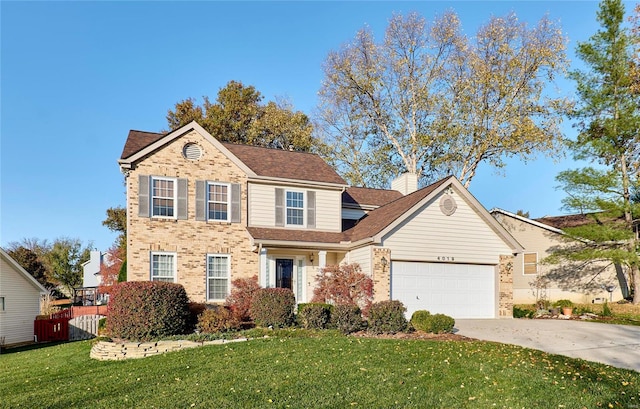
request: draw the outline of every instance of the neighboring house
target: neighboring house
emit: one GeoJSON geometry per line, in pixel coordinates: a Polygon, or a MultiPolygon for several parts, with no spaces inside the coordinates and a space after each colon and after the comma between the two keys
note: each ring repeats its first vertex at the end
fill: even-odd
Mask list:
{"type": "Polygon", "coordinates": [[[34,277],[25,270],[0,247],[0,345],[6,345],[34,341],[34,321],[40,312],[40,300],[48,292],[34,277]]]}
{"type": "Polygon", "coordinates": [[[602,302],[606,300],[619,300],[623,298],[620,288],[615,267],[611,263],[603,262],[585,264],[581,263],[554,265],[540,263],[544,258],[552,254],[554,248],[567,245],[566,236],[562,229],[582,225],[591,221],[584,215],[574,215],[547,217],[536,219],[531,219],[500,209],[491,209],[491,213],[511,234],[524,248],[524,252],[517,255],[514,262],[513,290],[514,304],[534,303],[537,299],[544,298],[550,301],[568,299],[580,303],[602,302]],[[607,287],[614,290],[611,293],[607,291],[607,287]]]}
{"type": "Polygon", "coordinates": [[[119,164],[126,177],[127,207],[127,280],[155,280],[181,283],[193,301],[219,303],[229,294],[232,279],[258,276],[262,287],[286,287],[293,291],[298,302],[310,302],[319,269],[329,265],[356,263],[373,279],[375,300],[398,299],[408,307],[407,316],[417,309],[426,309],[460,318],[485,317],[510,317],[512,313],[511,267],[514,253],[522,251],[521,246],[453,176],[418,190],[416,175],[403,175],[391,184],[398,191],[350,187],[327,163],[315,154],[219,142],[196,123],[192,123],[166,134],[130,131],[119,164]]]}
{"type": "Polygon", "coordinates": [[[96,305],[107,304],[110,295],[100,293],[100,286],[102,281],[102,277],[101,273],[103,266],[108,266],[113,263],[112,256],[109,252],[104,253],[98,250],[92,250],[90,253],[90,259],[82,264],[83,270],[83,282],[82,287],[76,290],[77,297],[79,297],[83,305],[96,305]]]}

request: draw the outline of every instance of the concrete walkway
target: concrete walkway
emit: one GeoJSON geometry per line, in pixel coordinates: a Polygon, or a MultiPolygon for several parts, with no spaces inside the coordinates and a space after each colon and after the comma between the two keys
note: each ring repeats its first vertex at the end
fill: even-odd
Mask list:
{"type": "Polygon", "coordinates": [[[640,327],[607,324],[569,320],[535,319],[501,319],[469,320],[456,320],[454,331],[458,334],[477,339],[512,344],[544,351],[549,353],[598,362],[617,367],[635,370],[640,372],[640,327]]]}

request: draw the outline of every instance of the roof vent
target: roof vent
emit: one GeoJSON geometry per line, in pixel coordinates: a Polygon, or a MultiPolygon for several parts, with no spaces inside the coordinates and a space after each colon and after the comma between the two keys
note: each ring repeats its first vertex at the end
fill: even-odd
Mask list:
{"type": "Polygon", "coordinates": [[[454,197],[449,194],[446,194],[441,197],[439,205],[442,213],[447,216],[450,216],[454,214],[457,208],[457,205],[455,200],[454,197]]]}
{"type": "Polygon", "coordinates": [[[200,147],[196,144],[194,143],[188,143],[184,145],[183,150],[183,155],[186,159],[193,160],[198,160],[200,159],[202,155],[202,151],[200,147]]]}

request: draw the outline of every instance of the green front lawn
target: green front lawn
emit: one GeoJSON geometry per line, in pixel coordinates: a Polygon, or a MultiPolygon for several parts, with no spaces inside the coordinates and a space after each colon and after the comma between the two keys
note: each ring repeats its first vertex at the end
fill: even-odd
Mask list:
{"type": "Polygon", "coordinates": [[[209,346],[138,360],[103,362],[91,360],[88,353],[93,342],[87,341],[52,346],[19,352],[4,351],[0,358],[0,407],[51,408],[117,408],[124,407],[165,408],[332,407],[389,408],[393,407],[432,408],[558,408],[637,407],[640,403],[640,373],[544,353],[514,346],[482,342],[365,339],[328,334],[315,337],[275,337],[217,346],[209,346]]]}

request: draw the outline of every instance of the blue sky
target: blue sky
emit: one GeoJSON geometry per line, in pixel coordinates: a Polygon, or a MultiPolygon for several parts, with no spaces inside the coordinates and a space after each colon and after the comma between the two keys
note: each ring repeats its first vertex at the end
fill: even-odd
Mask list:
{"type": "MultiPolygon", "coordinates": [[[[0,2],[0,6],[1,24],[1,87],[0,245],[30,237],[51,240],[57,237],[70,237],[93,242],[95,248],[106,250],[117,236],[101,225],[107,208],[125,204],[125,188],[117,163],[129,129],[160,131],[167,128],[165,114],[179,100],[207,95],[214,99],[219,89],[232,79],[257,87],[267,101],[283,96],[290,99],[296,109],[312,115],[322,79],[322,64],[329,51],[337,49],[367,23],[380,39],[392,13],[418,12],[430,20],[451,7],[459,14],[466,34],[471,36],[488,17],[514,11],[520,19],[534,24],[547,12],[552,19],[559,20],[570,41],[568,54],[573,61],[576,41],[586,41],[598,28],[595,18],[598,2],[564,1],[336,2],[0,2]]],[[[512,211],[527,209],[533,217],[561,213],[562,192],[554,190],[557,172],[575,166],[569,159],[558,162],[541,158],[526,164],[512,160],[501,176],[487,165],[480,168],[469,189],[486,208],[499,207],[512,211]]],[[[571,92],[571,83],[563,82],[567,94],[571,92]]],[[[628,13],[635,3],[626,2],[628,13]]],[[[567,123],[567,136],[574,132],[567,123]]]]}

